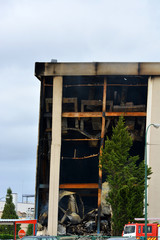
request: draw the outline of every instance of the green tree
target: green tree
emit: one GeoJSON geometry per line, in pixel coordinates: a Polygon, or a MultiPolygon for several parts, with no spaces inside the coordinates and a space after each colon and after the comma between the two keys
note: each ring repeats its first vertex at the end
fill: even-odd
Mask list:
{"type": "Polygon", "coordinates": [[[26,236],[29,236],[33,235],[33,224],[28,224],[27,231],[26,232],[26,236]]]}
{"type": "MultiPolygon", "coordinates": [[[[144,194],[145,166],[144,161],[138,164],[139,156],[130,156],[129,152],[131,148],[133,143],[132,139],[128,130],[125,126],[124,118],[121,116],[115,128],[113,128],[111,139],[107,138],[105,142],[105,146],[102,151],[101,162],[102,168],[106,173],[106,181],[109,183],[110,189],[108,196],[106,200],[111,206],[112,212],[111,225],[112,223],[112,235],[121,235],[123,230],[124,225],[128,222],[133,222],[135,217],[143,217],[144,199],[144,194]]],[[[148,168],[148,177],[151,173],[151,168],[148,168]]]]}
{"type": "MultiPolygon", "coordinates": [[[[7,191],[5,206],[4,207],[1,218],[4,219],[18,219],[18,215],[16,214],[14,202],[13,204],[12,199],[12,192],[11,188],[8,188],[7,191]]],[[[7,225],[5,226],[0,226],[0,233],[14,234],[14,227],[12,226],[7,225]]],[[[17,232],[19,231],[20,227],[21,226],[17,225],[17,232]]]]}

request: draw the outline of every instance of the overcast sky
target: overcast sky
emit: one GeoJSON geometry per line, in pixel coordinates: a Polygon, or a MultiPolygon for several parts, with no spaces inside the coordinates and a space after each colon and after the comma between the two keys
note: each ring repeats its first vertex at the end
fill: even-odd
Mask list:
{"type": "Polygon", "coordinates": [[[36,155],[38,139],[38,128],[40,85],[39,81],[34,75],[34,68],[35,62],[49,62],[53,59],[57,59],[59,62],[78,61],[78,62],[97,61],[111,62],[118,61],[122,62],[143,61],[147,61],[151,62],[160,61],[160,0],[0,0],[0,108],[1,112],[0,116],[0,198],[5,196],[7,188],[10,187],[14,193],[18,193],[20,202],[22,198],[22,194],[34,194],[35,189],[36,155]]]}

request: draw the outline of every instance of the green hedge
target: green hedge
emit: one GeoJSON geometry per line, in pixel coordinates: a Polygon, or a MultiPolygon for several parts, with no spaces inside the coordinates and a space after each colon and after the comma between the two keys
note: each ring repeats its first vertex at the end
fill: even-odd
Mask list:
{"type": "Polygon", "coordinates": [[[0,239],[14,239],[14,235],[10,234],[0,234],[0,239]]]}

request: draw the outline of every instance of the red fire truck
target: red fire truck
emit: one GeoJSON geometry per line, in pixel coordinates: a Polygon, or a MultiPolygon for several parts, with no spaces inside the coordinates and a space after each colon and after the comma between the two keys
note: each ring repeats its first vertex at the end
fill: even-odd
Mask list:
{"type": "MultiPolygon", "coordinates": [[[[124,226],[124,230],[122,234],[122,236],[127,237],[137,237],[135,238],[140,239],[140,237],[145,237],[145,224],[143,223],[129,223],[124,226]]],[[[147,226],[147,235],[148,239],[153,240],[157,239],[158,235],[160,238],[160,225],[156,223],[148,223],[147,226]]]]}

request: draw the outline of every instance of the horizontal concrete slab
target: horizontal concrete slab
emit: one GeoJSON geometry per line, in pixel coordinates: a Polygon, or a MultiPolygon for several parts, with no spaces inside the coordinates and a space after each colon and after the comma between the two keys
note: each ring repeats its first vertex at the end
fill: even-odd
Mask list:
{"type": "Polygon", "coordinates": [[[139,75],[154,76],[160,75],[160,64],[159,62],[155,63],[151,62],[152,63],[142,63],[144,62],[138,63],[117,62],[109,63],[111,62],[107,62],[77,63],[79,62],[73,63],[68,63],[70,62],[65,63],[41,62],[36,62],[35,65],[35,74],[41,81],[41,77],[46,76],[89,76],[118,75],[139,75]]]}

